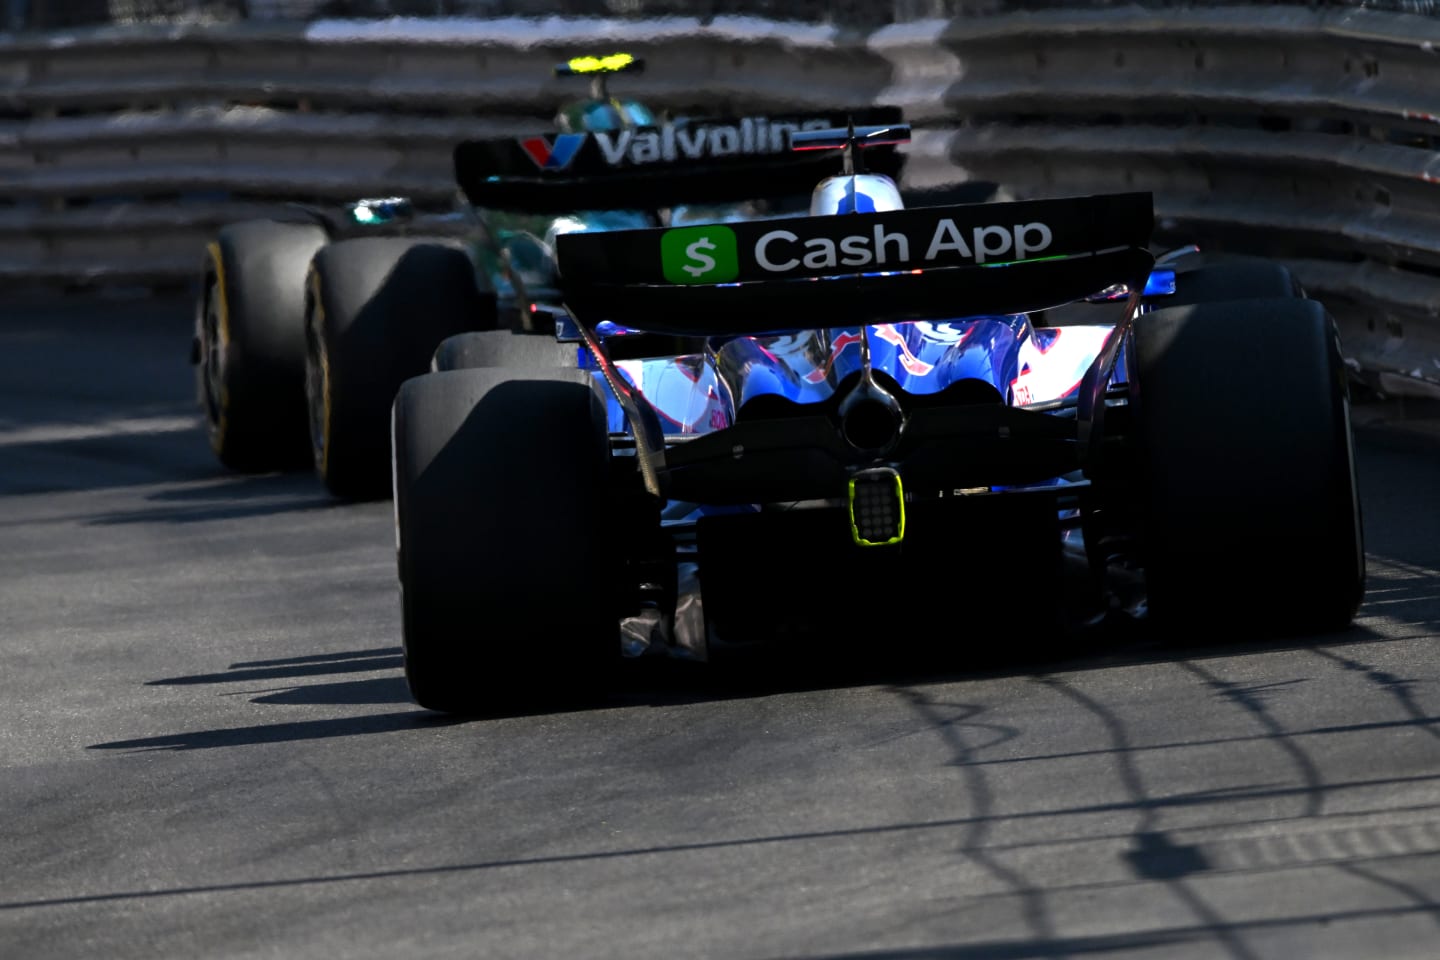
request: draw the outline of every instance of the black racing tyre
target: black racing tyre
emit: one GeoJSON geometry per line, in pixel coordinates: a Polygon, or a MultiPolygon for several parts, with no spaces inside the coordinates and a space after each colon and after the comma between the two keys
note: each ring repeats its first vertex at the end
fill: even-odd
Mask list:
{"type": "Polygon", "coordinates": [[[1141,551],[1153,620],[1175,630],[1249,621],[1272,635],[1338,631],[1350,625],[1364,594],[1365,567],[1346,374],[1334,321],[1317,301],[1290,298],[1169,308],[1138,316],[1133,331],[1131,389],[1140,483],[1141,551]]]}
{"type": "Polygon", "coordinates": [[[440,238],[368,237],[344,240],[327,246],[314,258],[308,283],[306,386],[313,460],[317,474],[332,494],[343,499],[381,499],[391,494],[389,413],[401,382],[427,371],[435,348],[446,338],[462,331],[493,329],[497,321],[494,292],[480,290],[472,262],[461,245],[440,238]]]}
{"type": "Polygon", "coordinates": [[[414,701],[428,709],[457,713],[483,713],[533,707],[587,694],[619,654],[612,534],[606,520],[612,514],[608,437],[603,405],[583,372],[519,370],[450,370],[417,377],[402,385],[394,405],[395,502],[406,678],[414,701]]]}
{"type": "Polygon", "coordinates": [[[1302,297],[1303,290],[1287,267],[1278,262],[1258,257],[1234,256],[1204,260],[1192,269],[1183,269],[1176,273],[1176,290],[1174,294],[1155,298],[1156,306],[1167,307],[1226,301],[1302,297]]]}
{"type": "MultiPolygon", "coordinates": [[[[1190,252],[1169,265],[1176,269],[1174,294],[1154,294],[1146,299],[1147,305],[1156,309],[1205,303],[1276,298],[1299,298],[1305,296],[1302,287],[1284,264],[1264,258],[1244,255],[1204,255],[1190,252]]],[[[1081,305],[1059,307],[1031,314],[1036,327],[1062,327],[1072,325],[1087,325],[1099,322],[1094,308],[1081,305]]]]}
{"type": "Polygon", "coordinates": [[[436,350],[431,363],[431,369],[437,371],[461,369],[525,367],[542,368],[577,368],[579,344],[558,342],[552,338],[521,334],[508,329],[458,334],[443,341],[436,350]]]}
{"type": "Polygon", "coordinates": [[[196,320],[198,393],[211,447],[222,463],[236,471],[259,472],[303,467],[309,459],[305,410],[305,276],[311,257],[327,243],[327,232],[318,224],[259,220],[226,225],[206,248],[196,320]]]}

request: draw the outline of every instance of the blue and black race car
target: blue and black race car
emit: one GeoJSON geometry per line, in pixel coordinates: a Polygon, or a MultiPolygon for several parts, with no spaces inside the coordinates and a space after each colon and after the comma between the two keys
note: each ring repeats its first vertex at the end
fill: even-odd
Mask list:
{"type": "Polygon", "coordinates": [[[1365,572],[1345,374],[1333,319],[1276,263],[1152,253],[1152,196],[1142,193],[906,208],[892,178],[858,169],[864,144],[904,140],[903,125],[792,133],[794,148],[845,159],[799,216],[557,236],[555,244],[566,312],[549,354],[451,366],[406,381],[394,402],[392,436],[406,678],[415,701],[431,709],[463,713],[531,706],[557,693],[593,691],[614,661],[654,651],[703,660],[731,647],[808,628],[838,643],[848,638],[877,651],[919,643],[958,652],[1125,611],[1175,632],[1240,617],[1271,630],[1333,631],[1349,624],[1363,595],[1365,572]]]}

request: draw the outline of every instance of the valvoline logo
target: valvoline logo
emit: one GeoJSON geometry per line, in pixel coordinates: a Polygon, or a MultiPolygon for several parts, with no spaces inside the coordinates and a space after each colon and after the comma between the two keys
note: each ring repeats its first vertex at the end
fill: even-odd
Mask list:
{"type": "Polygon", "coordinates": [[[587,137],[585,133],[568,133],[557,135],[552,142],[549,138],[538,136],[520,140],[521,146],[536,165],[543,170],[561,170],[567,167],[574,158],[587,137]]]}

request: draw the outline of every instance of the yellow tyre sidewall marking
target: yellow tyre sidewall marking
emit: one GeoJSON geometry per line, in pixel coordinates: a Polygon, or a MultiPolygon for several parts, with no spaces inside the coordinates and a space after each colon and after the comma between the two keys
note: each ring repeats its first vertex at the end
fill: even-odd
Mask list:
{"type": "Polygon", "coordinates": [[[322,406],[321,429],[321,454],[318,466],[322,476],[328,476],[328,464],[330,445],[332,400],[331,395],[331,381],[327,350],[323,332],[325,316],[318,272],[312,267],[309,272],[309,278],[312,308],[311,323],[321,375],[321,400],[322,406]]]}
{"type": "Polygon", "coordinates": [[[217,332],[220,344],[222,374],[219,380],[219,396],[215,398],[217,406],[217,420],[212,426],[210,437],[212,449],[219,453],[223,447],[228,423],[228,386],[223,375],[230,341],[227,283],[222,252],[218,242],[209,242],[207,246],[207,252],[213,268],[216,280],[214,287],[216,299],[214,307],[218,317],[217,332]]]}

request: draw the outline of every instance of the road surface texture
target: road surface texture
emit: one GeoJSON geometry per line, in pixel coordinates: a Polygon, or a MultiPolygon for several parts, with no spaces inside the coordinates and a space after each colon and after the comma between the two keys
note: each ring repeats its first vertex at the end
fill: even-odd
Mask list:
{"type": "Polygon", "coordinates": [[[390,504],[335,505],[310,475],[234,476],[213,461],[199,425],[188,359],[189,305],[138,301],[6,307],[0,330],[0,958],[167,958],[783,958],[1385,958],[1440,957],[1440,447],[1367,427],[1359,439],[1371,588],[1350,633],[1283,643],[1247,641],[1245,627],[1181,649],[1135,635],[1043,660],[1020,655],[942,676],[887,673],[884,646],[915,638],[877,637],[873,669],[856,677],[721,677],[682,669],[641,671],[598,709],[460,722],[413,707],[403,683],[390,504]]]}

